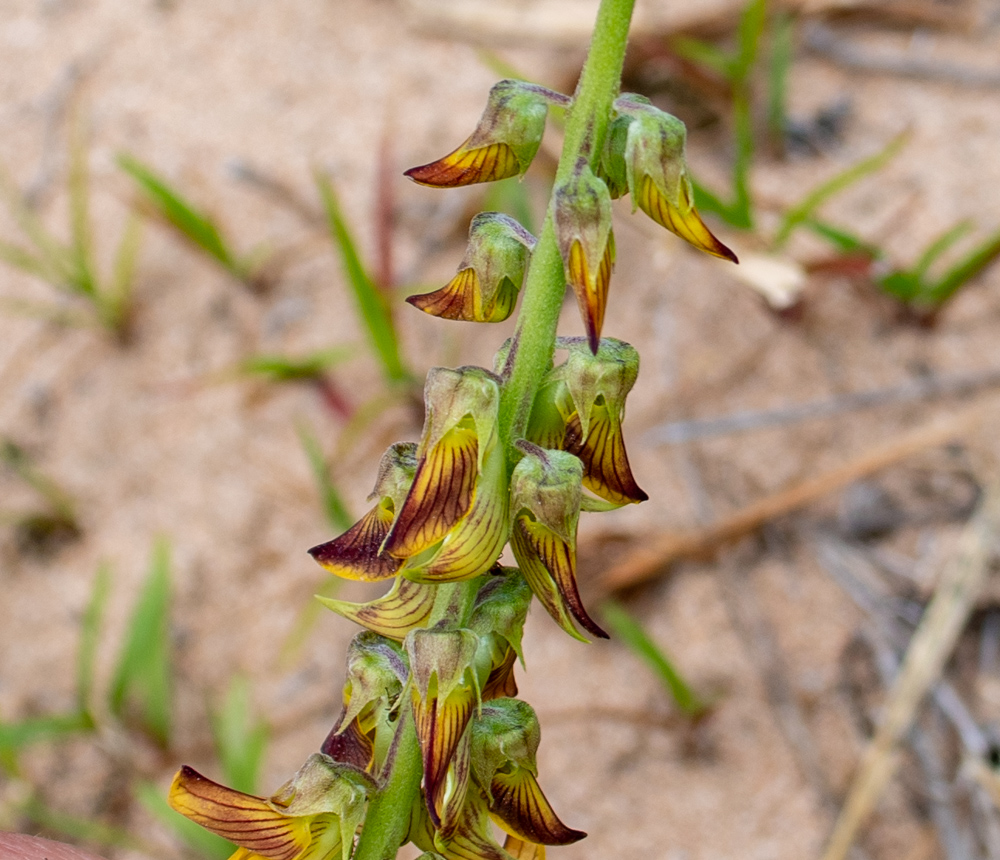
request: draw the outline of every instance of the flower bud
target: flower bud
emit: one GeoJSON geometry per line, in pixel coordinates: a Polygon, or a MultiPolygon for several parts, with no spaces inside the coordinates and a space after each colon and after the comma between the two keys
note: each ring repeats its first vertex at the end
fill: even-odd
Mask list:
{"type": "Polygon", "coordinates": [[[512,510],[514,517],[511,539],[511,546],[521,571],[532,590],[555,621],[569,634],[584,641],[573,624],[572,617],[596,637],[608,638],[606,633],[586,613],[576,584],[576,533],[580,510],[583,466],[577,457],[564,451],[543,449],[523,441],[517,445],[525,454],[515,467],[511,480],[512,510]]]}
{"type": "Polygon", "coordinates": [[[508,697],[517,695],[517,687],[513,669],[516,658],[524,662],[521,644],[523,629],[533,592],[517,568],[500,568],[497,573],[486,578],[486,582],[478,591],[468,625],[480,638],[480,652],[477,656],[477,662],[490,665],[490,671],[482,690],[483,701],[501,697],[508,697]]]}
{"type": "Polygon", "coordinates": [[[335,575],[352,580],[376,581],[393,577],[400,567],[400,560],[382,551],[383,542],[388,534],[396,512],[400,507],[413,480],[417,465],[415,443],[395,443],[386,451],[381,460],[377,480],[369,501],[378,500],[376,505],[345,533],[331,541],[312,548],[308,551],[320,565],[335,575]]]}
{"type": "Polygon", "coordinates": [[[438,161],[408,170],[405,175],[421,184],[437,187],[454,187],[503,179],[525,173],[538,150],[543,136],[549,104],[567,105],[570,100],[565,96],[537,85],[515,80],[503,80],[494,85],[489,94],[487,105],[475,131],[460,147],[438,161]]]}
{"type": "MultiPolygon", "coordinates": [[[[632,94],[624,94],[615,101],[616,112],[629,121],[623,157],[628,187],[633,203],[633,211],[637,206],[656,222],[696,247],[714,256],[738,262],[736,255],[708,230],[694,207],[694,193],[685,158],[686,127],[680,120],[652,106],[647,100],[632,94]]],[[[608,171],[618,177],[617,153],[613,150],[607,153],[604,162],[608,171]]],[[[614,148],[620,146],[620,136],[608,139],[614,148]]]]}
{"type": "Polygon", "coordinates": [[[486,793],[490,812],[509,833],[536,844],[565,845],[582,839],[587,834],[569,828],[558,818],[537,782],[536,754],[540,739],[540,730],[534,710],[524,701],[507,698],[483,704],[482,713],[472,721],[471,764],[473,777],[486,793]]]}
{"type": "Polygon", "coordinates": [[[474,578],[488,570],[499,556],[507,537],[508,497],[505,491],[506,472],[503,448],[497,444],[498,378],[482,368],[467,367],[458,369],[432,368],[428,375],[425,390],[426,415],[424,431],[417,453],[418,463],[414,480],[384,543],[384,551],[404,561],[399,572],[416,581],[443,582],[474,578]]]}
{"type": "MultiPolygon", "coordinates": [[[[549,373],[533,406],[528,435],[530,440],[544,446],[564,450],[576,455],[584,464],[583,486],[614,506],[644,501],[648,497],[637,485],[631,473],[622,433],[625,399],[637,379],[639,363],[638,352],[626,342],[608,338],[602,339],[597,354],[592,354],[587,343],[578,338],[559,338],[557,345],[570,351],[567,361],[549,373]]],[[[601,509],[585,497],[582,509],[601,509]]]]}
{"type": "Polygon", "coordinates": [[[341,721],[341,728],[354,718],[363,717],[372,710],[387,711],[393,706],[408,676],[408,669],[403,651],[395,642],[371,632],[366,631],[356,635],[350,643],[347,658],[347,677],[344,688],[344,696],[346,709],[341,721]]]}
{"type": "Polygon", "coordinates": [[[534,248],[536,239],[514,219],[501,213],[485,212],[476,215],[471,222],[468,247],[457,274],[446,286],[434,292],[407,297],[407,302],[428,314],[448,319],[483,322],[500,322],[507,319],[513,311],[522,282],[530,251],[534,248]]]}
{"type": "Polygon", "coordinates": [[[593,174],[582,158],[572,177],[554,188],[552,214],[556,236],[564,266],[566,281],[572,288],[576,297],[592,349],[596,353],[605,314],[609,284],[614,261],[615,251],[612,229],[611,199],[607,186],[593,174]]]}

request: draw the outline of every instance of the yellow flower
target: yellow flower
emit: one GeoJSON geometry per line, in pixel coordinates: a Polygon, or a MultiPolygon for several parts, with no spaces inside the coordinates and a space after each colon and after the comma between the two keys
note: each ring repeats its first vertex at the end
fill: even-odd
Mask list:
{"type": "Polygon", "coordinates": [[[324,754],[314,754],[293,778],[267,800],[216,784],[186,765],[175,776],[168,798],[172,808],[214,833],[240,846],[231,860],[334,860],[339,854],[342,860],[349,860],[355,833],[364,816],[365,802],[377,787],[372,778],[351,765],[336,762],[324,754]]]}

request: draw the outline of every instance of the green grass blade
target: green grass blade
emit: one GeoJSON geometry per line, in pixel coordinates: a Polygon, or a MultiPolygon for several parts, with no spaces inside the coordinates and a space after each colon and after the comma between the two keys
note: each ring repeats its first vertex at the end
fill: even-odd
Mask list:
{"type": "Polygon", "coordinates": [[[775,250],[780,250],[787,242],[794,230],[812,218],[816,212],[826,201],[865,177],[879,170],[891,161],[901,150],[910,137],[906,132],[897,136],[879,152],[850,166],[811,191],[797,204],[787,211],[777,231],[773,244],[775,250]]]}
{"type": "Polygon", "coordinates": [[[117,248],[110,279],[106,289],[99,293],[106,323],[114,330],[123,331],[128,324],[132,306],[133,288],[139,251],[141,246],[142,234],[142,224],[141,219],[131,214],[127,221],[117,248]]]}
{"type": "Polygon", "coordinates": [[[734,59],[729,53],[706,41],[688,37],[677,37],[670,40],[670,48],[677,56],[715,72],[727,80],[731,81],[734,59]]]}
{"type": "Polygon", "coordinates": [[[692,179],[692,185],[694,192],[695,208],[702,214],[711,213],[716,215],[728,224],[735,226],[732,218],[730,206],[714,193],[710,191],[696,180],[692,179]]]}
{"type": "Polygon", "coordinates": [[[44,264],[47,274],[42,277],[60,290],[71,291],[74,272],[72,253],[50,234],[36,214],[26,205],[19,192],[5,174],[0,170],[0,197],[20,230],[36,248],[39,254],[38,260],[44,264]]]}
{"type": "Polygon", "coordinates": [[[919,281],[923,282],[932,264],[958,241],[973,229],[973,223],[969,220],[964,220],[943,233],[929,244],[914,266],[912,272],[919,281]]]}
{"type": "Polygon", "coordinates": [[[628,649],[651,667],[679,709],[688,717],[695,718],[705,713],[709,707],[691,688],[676,669],[666,654],[648,635],[639,623],[625,608],[615,601],[607,600],[601,606],[601,616],[613,634],[619,638],[628,649]]]}
{"type": "Polygon", "coordinates": [[[730,208],[729,220],[736,227],[746,230],[752,230],[754,226],[754,216],[750,185],[750,171],[753,160],[755,147],[751,114],[749,92],[741,84],[734,96],[733,105],[735,144],[735,157],[733,171],[734,203],[730,208]]]}
{"type": "Polygon", "coordinates": [[[234,846],[224,839],[209,831],[172,809],[169,804],[163,791],[154,784],[146,782],[136,786],[136,796],[145,809],[155,818],[173,832],[189,847],[207,860],[226,860],[234,853],[234,846]]]}
{"type": "Polygon", "coordinates": [[[238,369],[242,374],[266,377],[276,382],[299,381],[317,378],[329,369],[350,359],[355,353],[354,348],[345,346],[315,352],[304,357],[296,358],[287,356],[263,354],[250,356],[240,363],[238,369]]]}
{"type": "Polygon", "coordinates": [[[120,154],[117,160],[120,167],[133,178],[156,213],[194,244],[219,262],[229,271],[242,279],[244,274],[237,262],[236,255],[230,251],[219,228],[208,214],[198,209],[144,164],[128,154],[120,154]]]}
{"type": "Polygon", "coordinates": [[[387,378],[393,382],[406,381],[409,377],[400,357],[397,335],[387,303],[378,288],[366,272],[358,253],[356,244],[343,217],[332,181],[320,171],[315,171],[315,180],[322,199],[331,235],[340,255],[344,272],[354,294],[365,327],[387,378]]]}
{"type": "Polygon", "coordinates": [[[154,547],[149,571],[135,606],[109,692],[109,709],[123,721],[136,723],[164,748],[169,746],[171,721],[170,716],[171,659],[169,613],[170,607],[170,549],[166,540],[160,539],[154,547]]]}
{"type": "Polygon", "coordinates": [[[969,281],[995,262],[1000,255],[1000,231],[997,231],[951,269],[937,282],[930,287],[920,299],[936,306],[940,306],[949,299],[969,281]]]}
{"type": "Polygon", "coordinates": [[[212,729],[216,750],[223,772],[226,784],[235,789],[250,794],[257,792],[259,774],[268,740],[268,728],[264,723],[254,718],[250,685],[246,677],[238,676],[232,679],[221,709],[212,715],[212,729]]]}
{"type": "Polygon", "coordinates": [[[802,226],[813,231],[817,235],[829,242],[835,249],[843,253],[864,253],[876,260],[883,255],[879,248],[844,230],[819,220],[808,218],[802,222],[802,226]]]}
{"type": "Polygon", "coordinates": [[[42,258],[35,256],[21,247],[11,243],[0,241],[0,259],[12,267],[50,282],[52,275],[52,271],[45,263],[42,258]]]}
{"type": "Polygon", "coordinates": [[[89,714],[81,711],[62,714],[42,716],[8,723],[0,723],[0,750],[17,752],[35,743],[58,741],[69,736],[94,730],[95,725],[89,714]]]}
{"type": "Polygon", "coordinates": [[[70,213],[70,231],[71,239],[70,250],[73,269],[72,287],[78,292],[91,298],[96,298],[97,289],[93,261],[93,243],[90,219],[90,179],[87,161],[88,154],[83,131],[76,122],[76,127],[71,135],[70,148],[68,186],[70,213]]]}
{"type": "Polygon", "coordinates": [[[338,533],[346,531],[353,525],[354,519],[330,476],[329,468],[318,440],[305,424],[298,424],[297,429],[300,441],[308,459],[315,479],[324,513],[329,524],[338,533]]]}
{"type": "Polygon", "coordinates": [[[752,0],[746,6],[740,19],[738,30],[738,50],[732,64],[730,79],[735,83],[742,83],[748,81],[757,58],[760,40],[766,24],[767,16],[767,0],[752,0]]]}
{"type": "Polygon", "coordinates": [[[787,12],[780,12],[774,16],[771,25],[771,44],[767,94],[767,124],[770,137],[783,150],[784,139],[788,123],[787,116],[788,80],[793,58],[793,19],[787,12]]]}
{"type": "Polygon", "coordinates": [[[89,601],[82,617],[77,659],[77,706],[82,713],[92,714],[96,655],[100,634],[104,610],[111,590],[111,570],[109,564],[103,563],[98,569],[89,601]]]}
{"type": "Polygon", "coordinates": [[[74,502],[67,492],[35,466],[31,459],[23,449],[11,440],[0,438],[0,461],[12,469],[19,478],[38,493],[45,501],[51,513],[73,530],[79,531],[74,502]]]}

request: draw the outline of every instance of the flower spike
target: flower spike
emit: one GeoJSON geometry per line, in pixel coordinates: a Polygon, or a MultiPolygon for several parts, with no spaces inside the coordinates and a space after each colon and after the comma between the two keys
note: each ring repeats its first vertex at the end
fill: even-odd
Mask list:
{"type": "Polygon", "coordinates": [[[595,176],[582,159],[571,178],[554,189],[552,215],[567,282],[574,291],[583,319],[592,351],[597,353],[607,302],[608,290],[614,261],[615,249],[611,223],[611,197],[605,183],[595,176]]]}
{"type": "Polygon", "coordinates": [[[345,860],[350,857],[355,832],[363,817],[366,800],[378,788],[371,777],[351,765],[336,762],[326,755],[314,754],[291,780],[269,799],[260,798],[217,784],[185,765],[175,777],[168,796],[172,808],[209,830],[245,849],[247,857],[261,857],[267,860],[331,860],[338,854],[345,860]]]}
{"type": "Polygon", "coordinates": [[[499,180],[525,173],[538,150],[544,131],[549,104],[568,105],[568,97],[534,84],[508,79],[495,84],[489,94],[487,105],[474,133],[457,149],[437,161],[408,170],[403,174],[420,184],[442,188],[499,180]]]}
{"type": "MultiPolygon", "coordinates": [[[[686,128],[680,120],[654,107],[645,98],[632,94],[622,94],[614,103],[619,116],[630,120],[622,154],[613,152],[605,157],[606,171],[613,175],[620,172],[616,166],[617,157],[623,158],[626,171],[628,189],[632,197],[633,209],[640,208],[655,221],[699,249],[720,258],[738,262],[737,256],[708,230],[694,206],[693,188],[685,159],[686,128]]],[[[621,136],[612,134],[608,139],[610,146],[620,145],[621,136]]]]}
{"type": "Polygon", "coordinates": [[[408,297],[407,302],[428,314],[454,320],[485,322],[500,322],[508,318],[513,311],[523,278],[529,255],[535,244],[535,238],[512,217],[496,212],[482,212],[473,218],[470,227],[468,248],[456,275],[445,287],[430,293],[408,297]]]}
{"type": "Polygon", "coordinates": [[[388,534],[396,512],[402,503],[413,480],[416,469],[416,445],[412,443],[395,443],[382,456],[376,485],[368,501],[378,499],[377,504],[360,520],[346,532],[333,540],[312,548],[309,552],[318,563],[330,572],[343,578],[364,581],[378,581],[395,576],[401,561],[382,551],[383,542],[388,534]]]}
{"type": "Polygon", "coordinates": [[[570,616],[597,638],[609,638],[585,610],[576,584],[576,534],[582,495],[583,466],[577,457],[564,451],[547,450],[523,441],[518,446],[525,454],[514,470],[511,481],[512,507],[514,518],[511,546],[526,581],[556,622],[575,638],[582,639],[570,616]]]}

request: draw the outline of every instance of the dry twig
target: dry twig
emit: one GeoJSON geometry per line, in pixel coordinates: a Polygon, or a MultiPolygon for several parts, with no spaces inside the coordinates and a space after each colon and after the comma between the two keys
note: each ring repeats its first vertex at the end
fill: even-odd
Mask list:
{"type": "Polygon", "coordinates": [[[704,557],[723,545],[751,533],[768,521],[796,510],[833,492],[917,453],[953,440],[969,430],[981,416],[982,406],[976,405],[948,418],[936,420],[832,470],[757,501],[707,527],[680,533],[666,534],[634,549],[619,563],[609,568],[600,581],[600,587],[610,591],[631,587],[650,580],[675,561],[686,558],[704,557]]]}
{"type": "Polygon", "coordinates": [[[890,693],[884,719],[864,754],[822,860],[844,860],[858,831],[876,804],[895,770],[897,746],[910,730],[917,707],[936,681],[962,630],[985,580],[991,550],[1000,527],[1000,486],[994,483],[986,487],[981,504],[962,535],[956,557],[943,573],[934,595],[910,643],[897,679],[890,693]]]}

